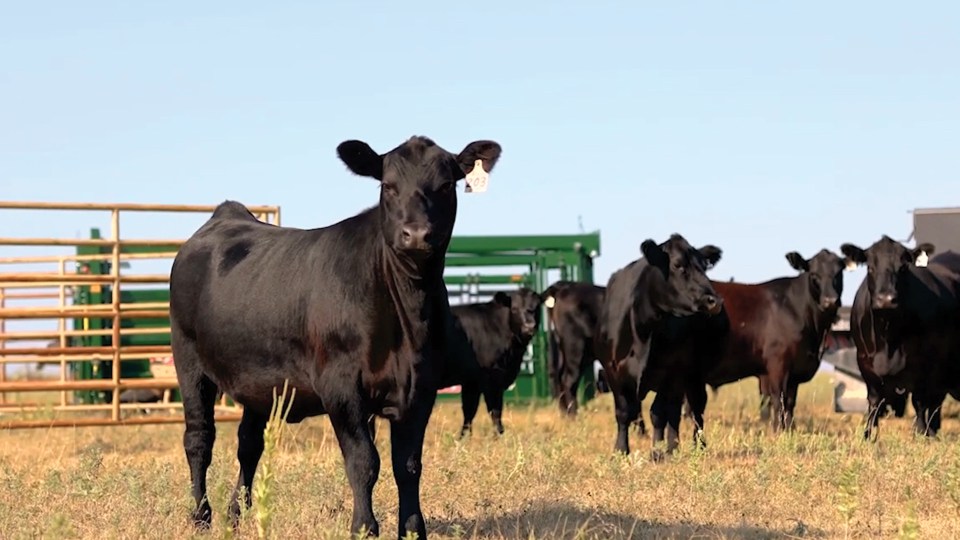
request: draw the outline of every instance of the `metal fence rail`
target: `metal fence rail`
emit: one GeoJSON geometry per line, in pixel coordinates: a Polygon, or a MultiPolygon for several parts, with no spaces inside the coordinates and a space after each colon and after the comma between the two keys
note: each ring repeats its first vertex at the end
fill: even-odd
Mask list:
{"type": "MultiPolygon", "coordinates": [[[[152,328],[123,328],[123,321],[134,319],[169,319],[168,302],[121,302],[121,293],[132,285],[168,283],[169,274],[139,274],[124,270],[122,263],[134,260],[172,259],[184,239],[133,239],[121,237],[121,216],[126,213],[213,213],[215,205],[177,205],[15,202],[0,201],[0,211],[34,210],[53,211],[98,211],[110,214],[110,237],[105,239],[35,238],[0,238],[0,247],[19,246],[94,246],[104,253],[6,257],[0,259],[0,428],[13,428],[174,423],[183,421],[180,403],[170,400],[170,391],[178,387],[171,365],[165,372],[154,373],[154,378],[121,378],[121,363],[127,360],[171,356],[170,345],[122,345],[122,338],[136,335],[169,334],[169,326],[152,328]],[[58,365],[60,375],[55,379],[10,380],[7,368],[9,364],[58,365]],[[106,360],[111,362],[110,378],[85,380],[72,379],[68,367],[70,362],[106,360]],[[75,286],[110,287],[110,304],[73,304],[75,286]],[[155,389],[163,392],[163,399],[153,403],[120,403],[120,394],[127,389],[155,389]],[[72,392],[80,390],[110,391],[110,403],[77,403],[72,392]],[[69,268],[84,262],[108,262],[111,272],[102,275],[77,273],[69,268]],[[43,330],[11,331],[8,322],[28,320],[56,327],[43,330]],[[110,337],[110,346],[79,346],[73,343],[77,339],[91,336],[110,337]],[[109,329],[89,328],[89,320],[106,320],[112,322],[109,329]],[[83,329],[68,328],[68,321],[84,320],[83,329]],[[49,268],[42,271],[23,270],[24,265],[42,265],[49,268]],[[24,394],[41,394],[40,398],[24,398],[24,394]],[[37,346],[37,341],[46,342],[47,346],[37,346]]],[[[263,222],[279,225],[281,212],[277,206],[249,206],[249,210],[263,222]]],[[[240,408],[227,403],[225,396],[217,406],[217,418],[224,420],[238,420],[240,408]]]]}

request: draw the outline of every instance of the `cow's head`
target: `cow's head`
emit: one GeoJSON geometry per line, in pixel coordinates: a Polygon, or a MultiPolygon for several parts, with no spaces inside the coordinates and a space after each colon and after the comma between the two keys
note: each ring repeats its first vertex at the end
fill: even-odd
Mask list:
{"type": "Polygon", "coordinates": [[[842,258],[830,250],[823,249],[810,259],[805,259],[796,251],[787,253],[786,258],[793,268],[805,274],[810,286],[809,290],[813,299],[822,310],[839,307],[843,290],[843,271],[851,260],[842,258]]]}
{"type": "Polygon", "coordinates": [[[902,288],[906,274],[922,252],[930,255],[934,253],[935,247],[928,243],[923,243],[911,250],[884,234],[880,239],[865,250],[848,242],[841,246],[841,250],[849,259],[858,264],[866,264],[868,272],[865,279],[872,309],[892,309],[898,306],[898,293],[902,288]]]}
{"type": "Polygon", "coordinates": [[[658,270],[664,281],[664,287],[655,294],[659,309],[677,316],[684,316],[703,311],[713,316],[721,311],[723,302],[712,286],[705,273],[721,259],[722,250],[710,244],[695,250],[680,234],[672,234],[668,240],[659,245],[651,239],[645,240],[641,245],[641,252],[650,265],[658,270]]]}
{"type": "Polygon", "coordinates": [[[517,290],[507,293],[500,291],[495,294],[494,301],[511,310],[509,319],[511,331],[516,335],[529,339],[534,335],[540,322],[542,300],[537,293],[525,287],[521,287],[517,290]]]}
{"type": "Polygon", "coordinates": [[[417,260],[424,260],[432,255],[445,253],[453,231],[457,208],[456,183],[474,168],[476,161],[480,160],[485,171],[490,172],[500,157],[501,146],[493,141],[483,140],[471,142],[458,154],[449,153],[427,137],[413,137],[385,154],[378,154],[362,141],[348,140],[336,147],[339,157],[354,174],[375,178],[381,182],[381,192],[379,205],[382,233],[387,244],[397,252],[417,260]]]}

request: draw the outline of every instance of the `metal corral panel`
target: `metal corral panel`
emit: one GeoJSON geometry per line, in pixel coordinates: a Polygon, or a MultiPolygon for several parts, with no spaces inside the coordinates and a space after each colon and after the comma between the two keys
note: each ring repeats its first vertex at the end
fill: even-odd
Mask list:
{"type": "Polygon", "coordinates": [[[936,254],[951,250],[960,254],[960,206],[952,208],[928,208],[914,209],[913,214],[914,227],[913,236],[917,244],[924,243],[930,243],[934,245],[936,254]]]}

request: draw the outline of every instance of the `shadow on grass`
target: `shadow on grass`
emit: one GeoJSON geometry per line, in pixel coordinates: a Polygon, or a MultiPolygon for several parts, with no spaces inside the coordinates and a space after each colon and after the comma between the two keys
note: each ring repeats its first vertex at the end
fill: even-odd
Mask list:
{"type": "Polygon", "coordinates": [[[781,530],[746,525],[728,526],[696,523],[684,520],[673,522],[652,521],[622,514],[579,508],[568,504],[537,501],[531,504],[528,510],[481,518],[475,521],[467,519],[437,519],[428,524],[431,532],[447,537],[466,538],[493,538],[511,540],[527,540],[531,538],[570,539],[616,538],[633,539],[707,537],[712,538],[762,539],[785,538],[823,538],[825,534],[799,522],[793,522],[781,530]]]}

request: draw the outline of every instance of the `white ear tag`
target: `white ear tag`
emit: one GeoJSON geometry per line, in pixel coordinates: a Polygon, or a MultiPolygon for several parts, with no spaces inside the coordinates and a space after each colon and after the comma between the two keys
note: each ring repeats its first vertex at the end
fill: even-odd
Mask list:
{"type": "Polygon", "coordinates": [[[857,264],[857,263],[851,260],[848,260],[845,267],[847,271],[852,271],[856,269],[858,265],[857,264]]]}
{"type": "Polygon", "coordinates": [[[552,309],[555,305],[555,298],[552,296],[550,296],[545,299],[544,304],[548,309],[552,309]]]}
{"type": "Polygon", "coordinates": [[[489,175],[483,168],[482,161],[478,159],[475,162],[474,168],[466,175],[465,179],[467,184],[465,190],[466,193],[470,193],[474,192],[479,193],[484,192],[487,190],[489,175]]]}
{"type": "Polygon", "coordinates": [[[920,255],[916,258],[915,265],[918,267],[926,267],[929,259],[927,253],[921,250],[920,255]]]}

